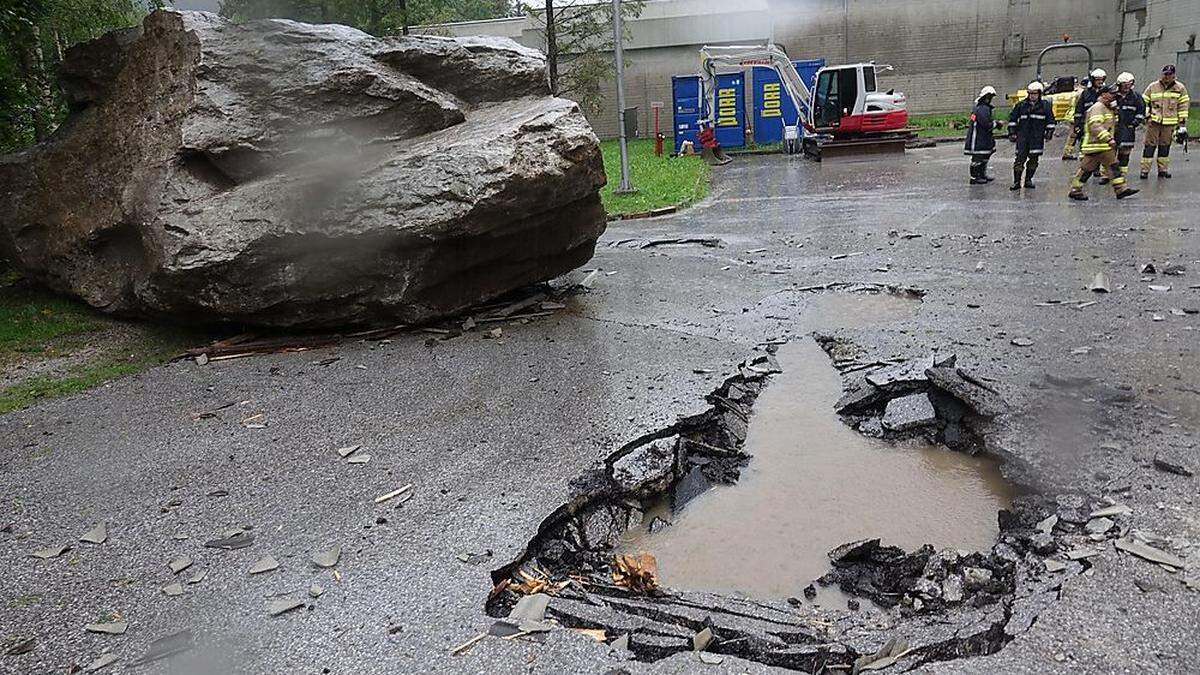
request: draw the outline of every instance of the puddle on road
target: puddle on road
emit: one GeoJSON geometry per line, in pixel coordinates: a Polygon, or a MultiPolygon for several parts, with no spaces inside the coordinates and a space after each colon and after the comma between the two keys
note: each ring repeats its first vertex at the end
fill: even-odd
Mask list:
{"type": "MultiPolygon", "coordinates": [[[[733,593],[762,598],[799,597],[804,587],[829,570],[828,550],[851,540],[880,537],[883,542],[912,550],[925,543],[967,550],[988,550],[998,534],[997,511],[1008,506],[1013,492],[1001,477],[996,461],[921,443],[895,445],[863,436],[842,423],[832,408],[842,392],[841,378],[815,340],[803,336],[782,347],[777,356],[784,373],[775,376],[756,402],[744,451],[753,456],[736,485],[714,487],[672,515],[668,502],[649,506],[647,524],[655,514],[673,524],[650,534],[644,526],[627,531],[621,548],[628,551],[648,551],[657,557],[662,584],[672,588],[733,593]]],[[[828,295],[810,304],[806,327],[817,328],[907,317],[916,303],[886,295],[828,295]]],[[[826,588],[817,602],[844,605],[838,592],[826,588]]]]}

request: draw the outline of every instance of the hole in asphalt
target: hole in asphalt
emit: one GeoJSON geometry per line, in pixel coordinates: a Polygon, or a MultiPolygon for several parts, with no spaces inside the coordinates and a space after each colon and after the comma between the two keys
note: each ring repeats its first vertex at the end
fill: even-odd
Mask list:
{"type": "MultiPolygon", "coordinates": [[[[842,392],[841,379],[816,341],[804,337],[781,348],[776,356],[783,372],[775,375],[756,401],[743,451],[752,457],[735,485],[719,485],[681,506],[666,496],[647,503],[644,523],[628,531],[620,546],[625,552],[646,551],[656,556],[662,584],[674,588],[735,593],[762,598],[789,597],[829,570],[828,551],[848,541],[879,537],[883,543],[913,550],[928,542],[938,549],[988,550],[997,539],[997,511],[1009,506],[1012,492],[994,459],[957,452],[918,438],[895,444],[860,434],[843,423],[833,409],[842,392]]],[[[818,602],[845,607],[845,600],[832,587],[825,590],[818,602]]]]}
{"type": "Polygon", "coordinates": [[[492,572],[494,586],[485,606],[491,616],[506,617],[523,595],[550,594],[547,616],[567,627],[601,630],[607,641],[620,642],[640,660],[654,661],[693,647],[693,636],[707,628],[718,641],[710,650],[809,673],[867,663],[890,636],[902,638],[908,666],[995,652],[1034,623],[1038,613],[1056,599],[1063,581],[1086,570],[1086,560],[1058,562],[1053,570],[1041,561],[1058,550],[1060,535],[1045,497],[1016,492],[1000,478],[997,463],[983,455],[985,448],[1020,468],[1019,461],[985,442],[995,422],[1009,411],[995,389],[945,353],[867,363],[851,340],[828,334],[836,328],[909,322],[917,310],[919,293],[856,285],[845,292],[805,295],[804,328],[813,335],[762,345],[707,397],[708,409],[628,442],[571,482],[570,496],[543,520],[519,557],[492,572]],[[658,558],[619,555],[649,549],[658,558]],[[654,566],[646,584],[643,560],[654,566]]]}

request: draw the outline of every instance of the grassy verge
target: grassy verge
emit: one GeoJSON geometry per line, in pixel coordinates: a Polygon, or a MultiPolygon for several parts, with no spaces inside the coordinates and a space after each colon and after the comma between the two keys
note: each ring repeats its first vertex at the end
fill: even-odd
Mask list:
{"type": "MultiPolygon", "coordinates": [[[[917,137],[926,138],[940,138],[964,136],[969,122],[969,110],[962,113],[909,115],[909,126],[921,127],[917,137]]],[[[1011,109],[1007,107],[996,107],[993,116],[995,120],[1007,120],[1011,109]]]]}
{"type": "Polygon", "coordinates": [[[618,142],[614,140],[601,142],[601,147],[608,184],[601,191],[602,202],[609,214],[636,213],[667,206],[691,204],[707,195],[710,175],[709,167],[698,156],[669,158],[670,147],[666,147],[662,156],[654,156],[654,141],[650,139],[637,139],[628,142],[630,179],[637,192],[625,195],[614,194],[620,183],[620,162],[618,142]]]}
{"type": "Polygon", "coordinates": [[[188,346],[203,340],[198,334],[180,329],[125,323],[103,316],[79,302],[25,286],[13,274],[4,274],[0,281],[0,372],[17,373],[19,368],[34,373],[8,385],[0,384],[0,413],[21,409],[41,400],[75,393],[162,363],[188,346]]]}

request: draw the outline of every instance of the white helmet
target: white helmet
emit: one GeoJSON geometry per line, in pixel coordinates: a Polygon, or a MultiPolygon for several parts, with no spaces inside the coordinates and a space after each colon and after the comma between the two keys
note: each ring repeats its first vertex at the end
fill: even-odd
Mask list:
{"type": "Polygon", "coordinates": [[[1118,75],[1117,80],[1117,84],[1133,83],[1135,79],[1132,73],[1127,72],[1123,72],[1118,75]]]}
{"type": "Polygon", "coordinates": [[[1090,74],[1090,78],[1094,80],[1096,79],[1107,78],[1107,74],[1106,71],[1100,68],[1095,68],[1090,74]]]}
{"type": "Polygon", "coordinates": [[[997,93],[996,89],[990,85],[982,87],[979,93],[978,98],[982,98],[988,95],[996,95],[997,93]]]}
{"type": "Polygon", "coordinates": [[[1044,91],[1044,85],[1039,81],[1034,81],[1029,83],[1026,89],[1029,92],[1039,92],[1039,93],[1044,91]]]}

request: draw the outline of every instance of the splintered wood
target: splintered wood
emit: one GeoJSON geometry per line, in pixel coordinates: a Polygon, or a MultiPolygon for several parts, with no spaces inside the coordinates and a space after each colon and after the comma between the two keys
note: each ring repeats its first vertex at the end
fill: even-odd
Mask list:
{"type": "Polygon", "coordinates": [[[636,593],[649,594],[656,590],[658,585],[657,578],[658,571],[656,558],[648,553],[639,553],[631,555],[626,554],[615,556],[612,565],[612,577],[615,584],[636,593]]]}

